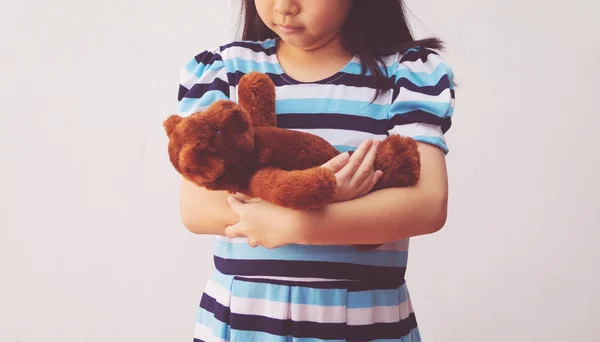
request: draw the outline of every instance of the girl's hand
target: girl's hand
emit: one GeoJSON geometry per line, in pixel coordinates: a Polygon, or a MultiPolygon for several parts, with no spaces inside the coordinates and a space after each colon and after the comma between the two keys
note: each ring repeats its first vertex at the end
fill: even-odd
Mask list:
{"type": "Polygon", "coordinates": [[[236,192],[236,193],[231,194],[229,195],[244,203],[253,203],[257,202],[262,201],[262,199],[257,197],[250,197],[241,193],[236,192]]]}
{"type": "Polygon", "coordinates": [[[334,202],[339,202],[351,200],[365,195],[371,191],[383,173],[378,170],[374,170],[374,164],[379,141],[367,140],[361,144],[357,150],[347,160],[347,153],[341,154],[332,159],[322,166],[334,172],[337,180],[337,190],[334,198],[334,202]]]}
{"type": "Polygon", "coordinates": [[[244,237],[248,237],[248,244],[252,247],[262,246],[266,248],[275,248],[290,244],[299,241],[300,235],[300,226],[296,217],[296,211],[286,208],[280,207],[266,201],[258,199],[252,199],[241,195],[249,201],[241,201],[233,196],[228,196],[228,201],[231,208],[240,218],[239,222],[226,228],[225,233],[229,238],[244,237]]]}

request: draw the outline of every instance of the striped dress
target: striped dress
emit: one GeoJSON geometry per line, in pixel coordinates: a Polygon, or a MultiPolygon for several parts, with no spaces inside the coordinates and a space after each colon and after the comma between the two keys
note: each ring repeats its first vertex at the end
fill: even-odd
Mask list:
{"type": "MultiPolygon", "coordinates": [[[[244,238],[232,239],[217,236],[214,248],[214,269],[200,301],[193,341],[315,342],[320,341],[421,341],[405,278],[409,239],[385,244],[376,250],[360,251],[350,246],[321,246],[289,245],[275,249],[250,248],[244,238]]],[[[418,141],[434,145],[449,153],[444,134],[450,127],[454,103],[453,72],[436,52],[425,49],[413,49],[385,57],[381,67],[387,75],[392,89],[370,103],[375,93],[375,86],[370,73],[361,74],[360,60],[356,56],[336,74],[317,82],[300,82],[287,75],[279,64],[275,51],[276,39],[259,42],[236,42],[200,53],[182,68],[178,99],[179,114],[184,116],[203,109],[218,99],[237,100],[237,84],[244,74],[254,71],[267,73],[276,85],[276,107],[278,127],[318,134],[341,151],[354,150],[366,139],[384,139],[390,132],[411,136],[418,141]]]]}

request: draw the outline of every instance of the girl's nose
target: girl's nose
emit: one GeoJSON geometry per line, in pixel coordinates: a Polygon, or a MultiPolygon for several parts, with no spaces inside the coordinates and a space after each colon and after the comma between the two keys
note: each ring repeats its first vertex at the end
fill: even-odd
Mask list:
{"type": "Polygon", "coordinates": [[[291,0],[275,0],[274,3],[274,11],[282,15],[288,16],[292,16],[298,13],[299,9],[299,7],[296,2],[297,1],[291,0]]]}

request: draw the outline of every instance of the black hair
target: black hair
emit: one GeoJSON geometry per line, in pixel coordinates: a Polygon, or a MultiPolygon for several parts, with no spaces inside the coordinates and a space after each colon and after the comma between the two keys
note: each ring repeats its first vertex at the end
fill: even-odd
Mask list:
{"type": "MultiPolygon", "coordinates": [[[[374,75],[377,91],[375,97],[392,88],[389,77],[379,68],[378,63],[383,64],[383,57],[396,53],[405,51],[411,48],[426,48],[438,50],[443,50],[443,42],[437,38],[431,38],[420,40],[415,40],[408,24],[403,0],[352,0],[352,6],[341,32],[341,40],[343,48],[348,52],[359,57],[362,64],[362,73],[369,71],[374,75]]],[[[264,24],[258,14],[254,0],[243,0],[241,15],[243,22],[242,40],[260,41],[278,37],[275,33],[264,24]]]]}

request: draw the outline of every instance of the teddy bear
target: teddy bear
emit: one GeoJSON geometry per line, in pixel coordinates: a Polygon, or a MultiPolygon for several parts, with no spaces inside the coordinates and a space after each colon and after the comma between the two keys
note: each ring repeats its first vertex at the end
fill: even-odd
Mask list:
{"type": "MultiPolygon", "coordinates": [[[[253,72],[243,76],[238,83],[238,103],[228,100],[218,100],[201,112],[197,112],[188,116],[171,115],[162,123],[169,139],[168,152],[172,165],[186,179],[209,190],[223,190],[232,193],[241,193],[251,197],[257,197],[283,207],[301,210],[313,210],[321,208],[333,201],[337,186],[335,173],[321,166],[341,152],[321,137],[313,134],[277,127],[275,87],[268,75],[257,72],[253,72]]],[[[371,191],[387,188],[411,186],[418,182],[420,173],[420,157],[415,139],[393,133],[380,142],[376,155],[375,168],[384,173],[371,191]]]]}

